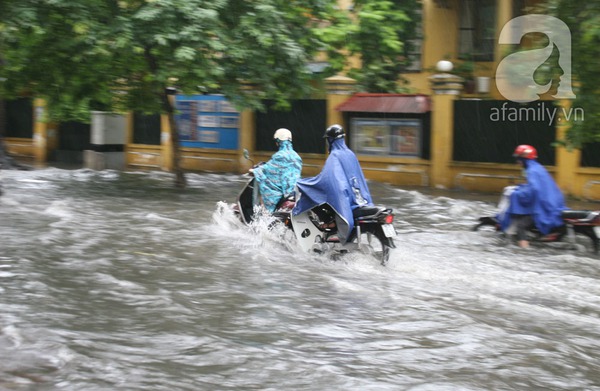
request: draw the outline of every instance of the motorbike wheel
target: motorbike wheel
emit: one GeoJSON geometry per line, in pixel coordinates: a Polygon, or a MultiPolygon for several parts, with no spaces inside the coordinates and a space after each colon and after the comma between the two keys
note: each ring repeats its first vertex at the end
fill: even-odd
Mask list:
{"type": "Polygon", "coordinates": [[[389,259],[390,255],[390,247],[384,244],[384,242],[378,235],[368,232],[366,233],[362,233],[359,247],[361,252],[370,255],[374,257],[380,261],[381,265],[385,266],[389,259]]]}

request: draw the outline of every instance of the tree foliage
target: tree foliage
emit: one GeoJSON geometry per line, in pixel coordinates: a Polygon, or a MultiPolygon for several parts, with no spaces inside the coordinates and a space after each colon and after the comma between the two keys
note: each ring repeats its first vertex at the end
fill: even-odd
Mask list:
{"type": "Polygon", "coordinates": [[[346,61],[349,54],[360,58],[360,66],[356,68],[350,68],[349,75],[357,79],[359,88],[367,92],[401,92],[405,89],[400,83],[402,74],[410,64],[409,54],[413,48],[412,43],[414,39],[418,38],[418,26],[420,22],[420,12],[422,5],[418,0],[399,1],[387,0],[357,0],[347,16],[345,22],[323,28],[320,32],[322,39],[326,42],[329,55],[335,68],[342,69],[348,65],[346,61]]]}
{"type": "MultiPolygon", "coordinates": [[[[224,94],[239,107],[258,106],[261,99],[266,97],[280,101],[307,93],[311,76],[306,66],[321,45],[313,31],[316,23],[329,20],[336,0],[11,0],[3,0],[0,6],[0,53],[4,59],[0,74],[4,79],[2,95],[27,93],[46,99],[50,118],[58,121],[73,120],[89,121],[89,109],[130,110],[169,114],[174,129],[173,110],[166,93],[167,86],[175,86],[182,92],[217,91],[224,94]]],[[[177,131],[171,135],[177,150],[177,131]]],[[[174,150],[176,171],[178,152],[174,150]]]]}
{"type": "Polygon", "coordinates": [[[134,109],[152,112],[164,111],[162,93],[165,86],[175,85],[184,92],[219,91],[240,106],[257,106],[260,99],[267,98],[280,100],[307,94],[311,75],[305,66],[318,52],[329,48],[334,71],[343,68],[349,55],[359,55],[362,60],[361,69],[351,69],[351,73],[367,91],[396,91],[398,75],[407,64],[407,54],[416,30],[416,12],[421,8],[420,1],[356,0],[350,12],[336,9],[337,0],[3,0],[0,4],[0,55],[4,60],[0,70],[0,76],[7,79],[3,86],[3,95],[27,93],[46,98],[52,118],[58,120],[87,120],[89,109],[134,109]]]}
{"type": "Polygon", "coordinates": [[[153,111],[163,108],[159,96],[164,86],[175,84],[183,91],[198,92],[198,87],[222,92],[241,105],[254,105],[264,96],[278,99],[306,93],[310,75],[305,66],[320,45],[312,30],[316,20],[327,20],[335,2],[330,0],[259,0],[250,2],[238,0],[3,0],[0,11],[0,48],[5,60],[1,75],[6,78],[6,92],[19,93],[25,91],[47,98],[53,116],[59,119],[81,119],[87,115],[86,108],[93,105],[142,109],[153,111]],[[255,93],[250,94],[243,86],[253,84],[255,93]],[[126,93],[114,95],[119,90],[126,93]]]}
{"type": "Polygon", "coordinates": [[[600,142],[600,82],[600,75],[597,64],[600,57],[600,3],[596,1],[586,2],[576,2],[564,0],[549,0],[546,4],[546,10],[567,24],[571,32],[572,56],[572,69],[576,98],[572,103],[572,107],[582,108],[586,117],[580,121],[572,122],[565,141],[568,146],[580,147],[584,144],[592,142],[600,142]]]}
{"type": "Polygon", "coordinates": [[[168,113],[171,123],[177,181],[183,180],[178,163],[178,135],[175,130],[174,111],[166,92],[168,87],[176,87],[182,93],[213,92],[224,93],[237,107],[260,107],[260,99],[269,98],[281,103],[290,98],[307,96],[312,75],[306,66],[319,52],[328,51],[331,56],[331,73],[347,67],[348,56],[361,56],[361,69],[350,69],[350,75],[356,78],[364,91],[397,92],[399,74],[407,64],[410,41],[414,37],[420,1],[356,0],[350,13],[337,9],[337,0],[1,0],[0,5],[0,85],[0,97],[8,98],[24,94],[45,98],[50,119],[59,122],[72,120],[89,121],[89,110],[126,111],[133,110],[151,113],[168,113]]]}

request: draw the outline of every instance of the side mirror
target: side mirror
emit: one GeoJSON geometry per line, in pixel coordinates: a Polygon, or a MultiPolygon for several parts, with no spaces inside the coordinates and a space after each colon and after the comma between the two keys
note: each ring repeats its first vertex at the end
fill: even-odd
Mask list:
{"type": "Polygon", "coordinates": [[[243,154],[244,158],[252,163],[252,165],[254,165],[254,161],[250,157],[249,151],[247,149],[243,149],[243,154]]]}

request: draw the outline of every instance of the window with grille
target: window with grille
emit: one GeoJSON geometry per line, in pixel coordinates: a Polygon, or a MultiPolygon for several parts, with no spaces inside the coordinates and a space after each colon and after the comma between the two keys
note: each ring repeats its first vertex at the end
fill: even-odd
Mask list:
{"type": "Polygon", "coordinates": [[[459,59],[477,61],[494,61],[494,54],[496,22],[496,0],[462,0],[460,4],[459,47],[459,59]]]}
{"type": "Polygon", "coordinates": [[[422,9],[415,13],[416,20],[416,34],[414,39],[408,40],[407,45],[407,49],[406,53],[408,60],[408,64],[405,71],[414,72],[420,72],[422,69],[422,50],[423,34],[422,13],[422,9]]]}

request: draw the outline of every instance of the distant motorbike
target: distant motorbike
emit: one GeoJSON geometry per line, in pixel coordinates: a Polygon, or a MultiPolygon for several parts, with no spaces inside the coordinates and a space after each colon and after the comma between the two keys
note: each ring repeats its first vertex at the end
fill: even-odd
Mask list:
{"type": "MultiPolygon", "coordinates": [[[[540,232],[535,227],[531,227],[528,232],[530,240],[544,242],[556,242],[567,241],[575,248],[576,235],[579,234],[589,237],[592,242],[592,248],[594,253],[598,254],[600,250],[600,211],[578,210],[565,210],[561,213],[564,224],[555,228],[548,234],[544,235],[540,232]]],[[[496,231],[501,231],[500,224],[496,216],[485,216],[479,218],[479,223],[473,227],[473,231],[478,231],[481,227],[488,226],[494,227],[496,231]]],[[[500,204],[507,201],[504,194],[501,199],[500,204]]]]}
{"type": "MultiPolygon", "coordinates": [[[[393,223],[394,216],[391,209],[380,207],[365,207],[357,208],[354,212],[354,228],[347,243],[342,244],[337,235],[338,224],[344,224],[343,220],[329,204],[322,204],[293,217],[292,212],[296,202],[295,194],[290,194],[285,196],[279,201],[273,214],[276,222],[281,222],[286,227],[292,230],[301,248],[308,252],[327,253],[338,255],[356,251],[372,255],[385,265],[389,259],[391,248],[395,248],[393,238],[397,235],[393,223]]],[[[255,218],[256,207],[259,203],[259,191],[254,177],[249,174],[249,178],[241,191],[234,206],[234,213],[246,224],[250,224],[255,218]]],[[[245,150],[243,155],[254,164],[245,150]]],[[[252,165],[256,168],[265,162],[252,165]]]]}

